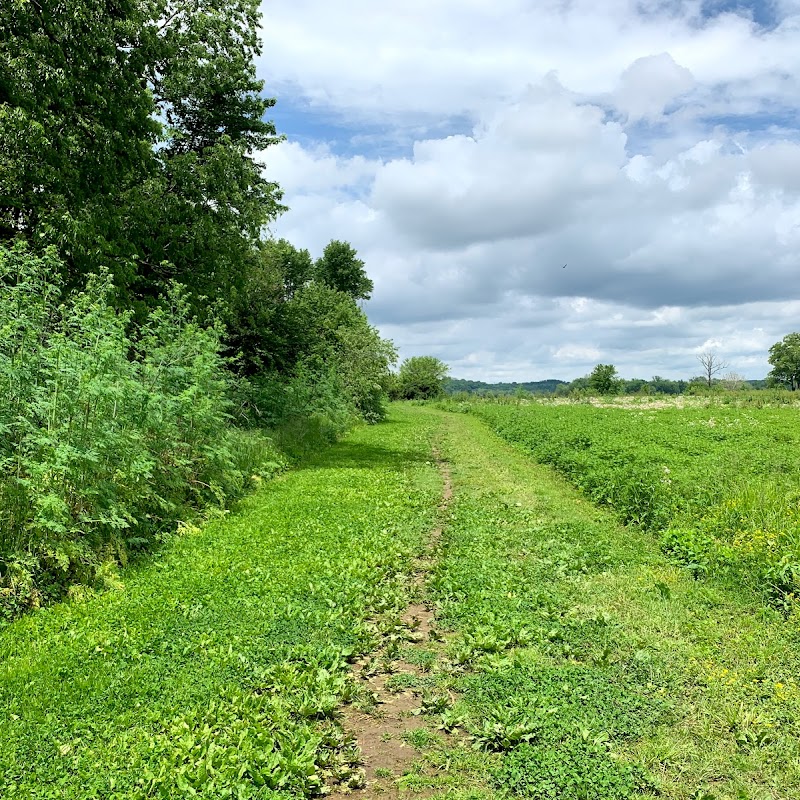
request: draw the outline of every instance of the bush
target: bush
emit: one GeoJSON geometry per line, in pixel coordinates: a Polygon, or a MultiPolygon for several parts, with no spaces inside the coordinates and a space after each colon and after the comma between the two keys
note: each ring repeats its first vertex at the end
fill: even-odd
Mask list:
{"type": "Polygon", "coordinates": [[[91,582],[100,563],[111,558],[124,563],[132,553],[149,547],[192,508],[221,503],[241,492],[254,473],[276,462],[269,442],[252,437],[247,446],[230,428],[230,379],[220,354],[221,328],[202,327],[191,317],[184,289],[175,284],[159,308],[151,312],[135,342],[129,334],[130,315],[116,312],[109,304],[113,286],[108,275],[91,276],[84,291],[61,305],[60,264],[52,252],[36,258],[22,246],[0,250],[0,497],[0,610],[6,616],[60,595],[74,582],[91,582]]]}

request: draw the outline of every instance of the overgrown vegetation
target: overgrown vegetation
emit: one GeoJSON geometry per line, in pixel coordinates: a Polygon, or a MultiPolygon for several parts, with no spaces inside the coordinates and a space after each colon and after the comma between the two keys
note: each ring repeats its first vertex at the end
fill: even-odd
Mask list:
{"type": "Polygon", "coordinates": [[[317,260],[286,241],[267,238],[266,227],[283,210],[280,188],[268,179],[258,156],[281,139],[265,115],[274,104],[255,75],[260,15],[258,0],[77,0],[70,2],[16,0],[0,5],[0,374],[4,394],[0,401],[0,615],[7,617],[60,595],[72,584],[92,584],[101,565],[142,553],[198,508],[224,507],[255,478],[278,468],[280,450],[297,459],[336,439],[355,422],[383,419],[395,349],[380,337],[357,304],[373,290],[363,262],[349,243],[333,239],[317,260]]]}
{"type": "Polygon", "coordinates": [[[175,283],[134,329],[131,311],[114,310],[112,278],[106,273],[89,278],[85,291],[63,297],[61,263],[52,250],[37,258],[21,243],[9,250],[0,248],[0,468],[0,612],[6,618],[61,595],[74,583],[92,584],[103,562],[126,563],[132,555],[149,549],[195,509],[226,506],[253,482],[281,468],[283,451],[297,458],[333,441],[358,419],[376,421],[382,418],[389,363],[395,358],[392,346],[381,339],[349,296],[325,285],[311,283],[298,289],[285,304],[298,330],[294,364],[284,372],[264,372],[237,380],[223,357],[225,329],[217,319],[207,317],[202,325],[193,315],[187,291],[175,283]]]}
{"type": "Polygon", "coordinates": [[[383,426],[365,426],[244,500],[237,511],[172,539],[155,559],[106,576],[106,591],[73,593],[73,602],[58,604],[0,629],[0,700],[7,722],[0,730],[0,792],[8,798],[174,797],[313,798],[327,785],[362,786],[361,756],[338,711],[343,702],[375,703],[370,692],[360,696],[347,662],[384,642],[386,656],[374,669],[391,669],[390,658],[412,659],[419,671],[391,684],[417,693],[426,728],[411,730],[403,741],[419,751],[420,763],[395,778],[399,788],[464,798],[630,798],[791,800],[800,790],[798,753],[800,705],[793,627],[746,590],[698,580],[666,559],[648,533],[624,527],[523,452],[497,439],[477,417],[408,404],[383,426]],[[438,619],[413,657],[398,623],[410,598],[426,535],[434,524],[441,485],[432,462],[431,439],[452,472],[454,493],[425,591],[438,619]]]}
{"type": "Polygon", "coordinates": [[[220,355],[222,330],[216,325],[201,327],[192,317],[184,289],[174,284],[161,307],[150,312],[134,340],[128,333],[130,313],[117,312],[108,304],[112,288],[109,275],[91,278],[85,291],[60,304],[59,261],[51,254],[37,259],[21,245],[8,252],[0,249],[0,546],[0,613],[6,616],[61,595],[72,583],[93,583],[98,566],[111,559],[125,564],[131,555],[148,548],[177,524],[190,507],[219,506],[240,495],[254,476],[265,476],[279,467],[280,458],[264,434],[238,432],[229,425],[231,377],[220,355]]]}
{"type": "Polygon", "coordinates": [[[370,649],[381,631],[377,617],[391,618],[407,603],[410,565],[434,516],[441,485],[430,459],[430,425],[409,425],[405,419],[379,427],[360,426],[350,437],[245,499],[237,511],[199,528],[188,527],[153,560],[119,573],[105,593],[88,592],[0,629],[0,795],[9,800],[180,797],[288,798],[317,796],[324,782],[360,784],[359,754],[336,712],[341,703],[352,698],[354,684],[348,673],[348,660],[370,649]]]}
{"type": "Polygon", "coordinates": [[[447,377],[448,369],[447,365],[433,356],[414,356],[403,361],[398,372],[393,381],[391,394],[394,399],[404,399],[423,400],[434,399],[442,395],[444,391],[444,383],[447,377]]]}
{"type": "Polygon", "coordinates": [[[795,408],[717,405],[687,408],[634,406],[630,408],[596,407],[588,404],[508,406],[477,404],[469,407],[505,438],[525,448],[538,460],[553,466],[599,504],[612,507],[623,521],[635,523],[660,535],[663,547],[697,575],[730,576],[755,588],[779,603],[791,605],[800,589],[800,477],[796,454],[800,439],[795,408]]]}

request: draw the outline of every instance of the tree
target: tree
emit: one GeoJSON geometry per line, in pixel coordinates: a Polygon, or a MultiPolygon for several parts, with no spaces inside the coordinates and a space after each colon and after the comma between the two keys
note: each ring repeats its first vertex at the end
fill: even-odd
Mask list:
{"type": "Polygon", "coordinates": [[[314,271],[314,265],[308,250],[297,248],[285,239],[265,241],[263,250],[272,261],[282,278],[284,299],[288,300],[292,298],[297,291],[305,286],[313,279],[314,271]]]}
{"type": "Polygon", "coordinates": [[[364,262],[358,258],[356,250],[347,242],[332,240],[325,248],[322,255],[315,264],[315,279],[336,290],[346,293],[356,300],[369,298],[374,287],[373,282],[367,277],[364,266],[364,262]]]}
{"type": "Polygon", "coordinates": [[[686,387],[686,382],[682,380],[675,381],[655,375],[650,379],[650,386],[653,392],[672,395],[677,395],[682,393],[686,387]]]}
{"type": "Polygon", "coordinates": [[[384,415],[384,404],[390,379],[389,367],[395,363],[397,356],[393,345],[390,341],[382,339],[353,298],[322,283],[314,281],[296,292],[292,299],[285,304],[286,360],[294,365],[303,364],[309,373],[321,377],[337,388],[356,413],[372,423],[384,415]]]}
{"type": "Polygon", "coordinates": [[[443,384],[448,374],[448,368],[446,364],[432,356],[417,356],[406,359],[401,365],[397,379],[397,392],[402,399],[429,399],[437,397],[443,394],[443,384]]]}
{"type": "Polygon", "coordinates": [[[714,376],[728,367],[728,363],[724,361],[716,354],[712,352],[706,351],[696,356],[703,369],[703,377],[708,387],[712,387],[714,376]]]}
{"type": "Polygon", "coordinates": [[[597,364],[588,378],[588,384],[591,389],[601,395],[607,395],[614,394],[618,391],[619,385],[619,379],[616,368],[610,364],[597,364]]]}
{"type": "Polygon", "coordinates": [[[282,210],[280,189],[264,178],[255,154],[281,139],[265,115],[275,100],[261,96],[262,82],[255,77],[255,58],[259,53],[259,0],[14,0],[0,5],[0,241],[23,238],[39,250],[53,244],[63,259],[68,289],[81,285],[85,275],[107,265],[114,275],[118,304],[150,303],[173,278],[184,282],[198,295],[226,299],[257,260],[262,230],[282,210]]]}
{"type": "Polygon", "coordinates": [[[794,332],[786,335],[781,341],[774,344],[770,349],[769,363],[774,367],[768,375],[771,379],[789,388],[793,391],[800,388],[800,333],[794,332]]]}

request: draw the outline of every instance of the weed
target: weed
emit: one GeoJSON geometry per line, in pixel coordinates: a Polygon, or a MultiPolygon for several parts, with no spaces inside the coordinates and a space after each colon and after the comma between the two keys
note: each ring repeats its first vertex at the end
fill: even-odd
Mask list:
{"type": "Polygon", "coordinates": [[[540,800],[562,800],[566,798],[580,798],[584,800],[618,800],[635,796],[651,785],[640,768],[620,761],[604,746],[573,738],[560,743],[557,747],[525,744],[515,748],[505,759],[502,766],[495,774],[496,783],[520,797],[528,797],[540,800]]]}
{"type": "Polygon", "coordinates": [[[426,749],[439,740],[436,734],[424,728],[417,728],[406,732],[403,736],[404,740],[417,749],[426,749]]]}
{"type": "MultiPolygon", "coordinates": [[[[785,678],[799,669],[789,626],[738,583],[715,583],[721,559],[708,560],[708,582],[670,564],[659,551],[657,538],[631,527],[621,527],[610,514],[577,498],[571,488],[519,448],[507,447],[467,414],[446,416],[455,495],[442,541],[442,558],[428,584],[440,624],[448,630],[446,654],[452,666],[438,675],[460,699],[439,717],[442,730],[460,728],[472,739],[469,773],[487,776],[501,796],[622,798],[653,795],[688,800],[711,790],[718,797],[793,797],[800,789],[797,743],[800,695],[785,678]]],[[[503,434],[528,426],[556,449],[559,437],[585,410],[587,434],[573,463],[594,470],[593,452],[609,453],[612,445],[593,408],[571,409],[559,421],[557,408],[536,419],[540,407],[488,410],[503,434]]],[[[674,488],[684,480],[673,462],[661,490],[640,500],[666,498],[670,517],[690,513],[674,488]]],[[[610,480],[621,474],[610,456],[602,467],[610,480]]],[[[696,523],[673,529],[706,531],[696,523]]],[[[697,540],[694,555],[708,553],[697,540]]]]}

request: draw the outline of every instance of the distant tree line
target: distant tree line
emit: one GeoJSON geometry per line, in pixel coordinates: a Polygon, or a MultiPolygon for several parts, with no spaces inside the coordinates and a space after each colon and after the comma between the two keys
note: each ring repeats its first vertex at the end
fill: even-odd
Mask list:
{"type": "Polygon", "coordinates": [[[448,378],[443,385],[444,392],[448,394],[456,394],[462,392],[480,395],[492,394],[503,395],[524,392],[532,394],[552,394],[561,386],[567,386],[567,382],[555,379],[525,382],[510,382],[488,383],[475,380],[448,378]]]}
{"type": "MultiPolygon", "coordinates": [[[[687,380],[674,380],[656,376],[650,379],[624,379],[602,370],[598,375],[582,376],[569,382],[556,379],[528,382],[489,383],[473,380],[448,378],[444,383],[444,392],[449,395],[464,393],[481,396],[542,395],[565,397],[576,394],[647,395],[677,395],[707,390],[707,382],[705,376],[697,376],[687,380]]],[[[739,389],[766,389],[774,384],[768,379],[746,381],[740,376],[732,375],[712,380],[712,388],[739,389]]]]}

